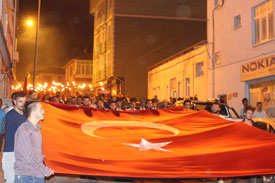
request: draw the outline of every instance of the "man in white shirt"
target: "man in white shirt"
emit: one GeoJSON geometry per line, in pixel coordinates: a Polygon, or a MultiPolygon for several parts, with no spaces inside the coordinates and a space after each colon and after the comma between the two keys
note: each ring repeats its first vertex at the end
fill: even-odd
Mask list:
{"type": "Polygon", "coordinates": [[[267,113],[263,110],[262,109],[262,102],[257,102],[257,108],[254,112],[253,118],[267,118],[267,113]]]}

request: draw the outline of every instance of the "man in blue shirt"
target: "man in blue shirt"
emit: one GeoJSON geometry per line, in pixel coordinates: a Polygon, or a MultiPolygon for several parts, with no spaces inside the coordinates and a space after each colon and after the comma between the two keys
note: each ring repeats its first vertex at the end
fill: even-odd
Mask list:
{"type": "Polygon", "coordinates": [[[4,173],[4,178],[6,179],[6,183],[13,183],[14,181],[14,165],[15,161],[14,150],[14,139],[17,128],[24,122],[26,121],[26,117],[23,114],[24,106],[26,99],[26,95],[22,92],[16,92],[13,100],[14,104],[14,109],[13,109],[6,114],[5,121],[5,142],[2,161],[2,166],[4,173]]]}

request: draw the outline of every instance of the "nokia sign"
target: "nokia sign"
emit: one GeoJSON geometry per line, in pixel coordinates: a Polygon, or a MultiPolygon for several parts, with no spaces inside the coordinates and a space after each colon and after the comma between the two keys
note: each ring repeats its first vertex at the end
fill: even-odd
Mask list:
{"type": "Polygon", "coordinates": [[[241,67],[241,80],[243,81],[264,77],[275,74],[275,56],[270,56],[272,57],[269,57],[261,59],[244,64],[241,67]]]}

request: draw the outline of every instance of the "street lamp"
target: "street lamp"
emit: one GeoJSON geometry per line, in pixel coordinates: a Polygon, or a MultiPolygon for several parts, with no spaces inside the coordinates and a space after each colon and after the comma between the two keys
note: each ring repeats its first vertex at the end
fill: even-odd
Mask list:
{"type": "Polygon", "coordinates": [[[32,27],[34,24],[33,20],[30,19],[26,21],[26,25],[29,27],[32,27]]]}
{"type": "Polygon", "coordinates": [[[40,16],[41,0],[39,0],[38,3],[38,13],[37,17],[38,15],[37,22],[36,36],[35,49],[34,64],[33,82],[33,90],[35,90],[36,78],[37,63],[38,51],[38,42],[39,30],[40,16]]]}

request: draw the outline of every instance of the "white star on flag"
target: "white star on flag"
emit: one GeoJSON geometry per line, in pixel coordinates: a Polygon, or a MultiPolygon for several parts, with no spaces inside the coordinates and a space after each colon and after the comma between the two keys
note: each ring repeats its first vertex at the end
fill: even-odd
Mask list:
{"type": "Polygon", "coordinates": [[[167,151],[172,152],[169,150],[167,150],[160,147],[167,146],[165,145],[172,143],[170,142],[154,143],[152,143],[144,139],[141,139],[141,140],[140,144],[132,144],[124,143],[122,144],[128,145],[130,146],[139,148],[140,151],[144,151],[152,149],[162,151],[167,151]]]}

